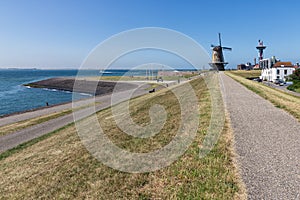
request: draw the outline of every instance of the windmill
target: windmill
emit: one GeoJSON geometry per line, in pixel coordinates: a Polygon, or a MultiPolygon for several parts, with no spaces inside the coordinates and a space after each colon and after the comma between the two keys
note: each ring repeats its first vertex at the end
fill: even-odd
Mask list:
{"type": "Polygon", "coordinates": [[[212,62],[208,64],[214,68],[212,69],[216,69],[220,71],[224,71],[225,69],[225,65],[226,65],[229,63],[224,61],[223,50],[227,50],[231,51],[233,49],[228,47],[223,47],[221,43],[221,34],[219,33],[219,46],[211,45],[213,51],[212,54],[212,62]]]}

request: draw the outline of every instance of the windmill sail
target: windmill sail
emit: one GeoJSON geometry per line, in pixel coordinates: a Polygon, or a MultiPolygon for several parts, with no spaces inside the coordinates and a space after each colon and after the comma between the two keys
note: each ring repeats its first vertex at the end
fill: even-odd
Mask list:
{"type": "Polygon", "coordinates": [[[231,51],[233,49],[229,47],[223,47],[221,41],[221,35],[219,32],[219,46],[211,45],[213,51],[212,54],[212,61],[213,62],[209,63],[213,68],[214,69],[216,69],[220,71],[224,71],[225,70],[225,66],[228,64],[224,59],[223,50],[227,50],[231,51]]]}

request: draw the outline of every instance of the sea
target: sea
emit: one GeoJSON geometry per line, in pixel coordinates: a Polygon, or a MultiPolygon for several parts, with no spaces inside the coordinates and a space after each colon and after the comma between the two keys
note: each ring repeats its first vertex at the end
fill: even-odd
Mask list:
{"type": "MultiPolygon", "coordinates": [[[[24,84],[56,77],[73,77],[78,76],[78,70],[55,70],[33,69],[20,69],[12,68],[10,69],[0,69],[0,117],[40,108],[44,107],[48,104],[50,106],[70,102],[72,101],[73,93],[68,91],[64,91],[44,88],[32,88],[24,85],[24,84]]],[[[146,76],[147,72],[146,70],[137,70],[115,69],[108,69],[104,70],[80,70],[80,76],[128,76],[146,76]]],[[[76,99],[88,98],[92,95],[83,93],[76,93],[76,99]]],[[[178,69],[178,71],[196,71],[193,69],[178,69]]],[[[153,69],[151,73],[153,76],[157,76],[157,71],[153,69]]]]}
{"type": "MultiPolygon", "coordinates": [[[[77,76],[78,70],[50,70],[28,69],[0,69],[0,117],[29,110],[45,107],[47,102],[49,106],[72,101],[72,92],[56,90],[55,89],[37,88],[31,88],[22,85],[24,84],[37,81],[55,77],[72,77],[77,76]]],[[[95,70],[85,70],[80,72],[81,76],[100,76],[100,72],[102,76],[122,76],[128,72],[128,70],[107,70],[103,71],[95,70]]],[[[79,99],[91,97],[90,94],[81,93],[77,93],[75,97],[79,99]]],[[[137,71],[132,73],[132,75],[140,75],[146,73],[141,71],[137,71]]]]}

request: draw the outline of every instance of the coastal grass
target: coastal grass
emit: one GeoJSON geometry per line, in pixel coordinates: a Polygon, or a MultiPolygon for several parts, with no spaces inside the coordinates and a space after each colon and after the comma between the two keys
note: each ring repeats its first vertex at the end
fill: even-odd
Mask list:
{"type": "Polygon", "coordinates": [[[159,84],[155,83],[148,83],[149,87],[144,90],[148,90],[155,89],[157,88],[160,89],[163,87],[159,84]]]}
{"type": "MultiPolygon", "coordinates": [[[[103,81],[156,81],[156,77],[150,78],[152,77],[140,76],[95,76],[91,77],[86,77],[82,78],[82,79],[94,81],[102,80],[103,81]]],[[[189,74],[181,76],[161,76],[161,78],[165,81],[176,81],[179,79],[188,79],[199,75],[196,73],[194,74],[189,74]]]]}
{"type": "MultiPolygon", "coordinates": [[[[37,138],[31,140],[27,142],[20,144],[17,146],[4,152],[0,154],[0,161],[8,157],[29,147],[35,144],[48,138],[54,134],[63,130],[69,127],[70,126],[74,125],[74,123],[71,123],[67,125],[49,133],[41,136],[37,138]]],[[[1,199],[1,195],[0,197],[1,199]]]]}
{"type": "MultiPolygon", "coordinates": [[[[199,78],[190,82],[199,100],[200,120],[196,138],[186,152],[179,159],[169,166],[154,172],[135,174],[121,172],[106,166],[92,157],[84,147],[77,134],[74,123],[26,144],[19,146],[0,155],[0,193],[2,199],[33,199],[37,198],[50,199],[80,199],[84,198],[97,199],[226,199],[241,198],[240,194],[243,192],[233,159],[232,140],[228,120],[218,141],[212,151],[204,158],[199,158],[199,148],[206,134],[210,121],[211,112],[210,95],[203,79],[199,78]]],[[[172,92],[166,89],[130,100],[130,113],[134,122],[141,125],[145,125],[151,122],[148,113],[150,107],[156,104],[163,105],[168,114],[166,123],[160,133],[148,139],[135,138],[123,133],[116,125],[110,108],[97,113],[98,119],[104,132],[114,143],[120,147],[133,152],[147,152],[155,150],[169,143],[177,132],[180,115],[180,108],[176,98],[172,92]]],[[[80,122],[89,123],[89,117],[80,122]]]]}
{"type": "Polygon", "coordinates": [[[272,103],[277,107],[285,110],[295,117],[299,122],[300,120],[300,97],[290,94],[278,89],[269,87],[265,85],[264,84],[249,80],[246,79],[247,77],[245,73],[235,72],[225,72],[225,75],[226,74],[246,87],[272,103]]]}
{"type": "Polygon", "coordinates": [[[100,81],[98,80],[105,81],[143,81],[147,80],[145,76],[91,76],[82,78],[83,79],[93,81],[100,81]]]}
{"type": "Polygon", "coordinates": [[[230,71],[230,73],[236,75],[246,78],[256,78],[260,76],[261,74],[261,70],[252,70],[248,71],[244,70],[238,70],[234,71],[230,71]]]}
{"type": "Polygon", "coordinates": [[[60,112],[57,112],[39,117],[34,118],[26,120],[21,121],[14,123],[6,125],[0,127],[0,136],[6,135],[16,131],[21,130],[25,128],[39,124],[62,116],[72,113],[72,109],[68,109],[60,112]]]}
{"type": "Polygon", "coordinates": [[[95,102],[95,103],[82,106],[75,109],[67,109],[53,113],[46,115],[29,119],[28,119],[13,123],[2,126],[0,126],[0,136],[8,135],[9,134],[26,128],[54,119],[70,114],[75,111],[89,107],[96,104],[98,104],[101,102],[95,102]]]}

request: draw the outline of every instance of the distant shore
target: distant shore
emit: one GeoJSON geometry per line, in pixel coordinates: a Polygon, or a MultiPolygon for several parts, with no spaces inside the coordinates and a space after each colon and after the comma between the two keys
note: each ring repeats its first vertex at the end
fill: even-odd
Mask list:
{"type": "MultiPolygon", "coordinates": [[[[76,80],[76,87],[74,87],[75,82],[75,78],[51,78],[49,79],[43,80],[26,84],[23,86],[27,86],[35,88],[43,88],[60,90],[65,91],[84,93],[95,95],[102,95],[106,94],[111,93],[113,92],[117,82],[109,81],[98,81],[98,84],[96,81],[86,80],[84,79],[76,80]]],[[[135,85],[130,83],[118,83],[118,90],[127,90],[132,89],[136,86],[135,85]]]]}

